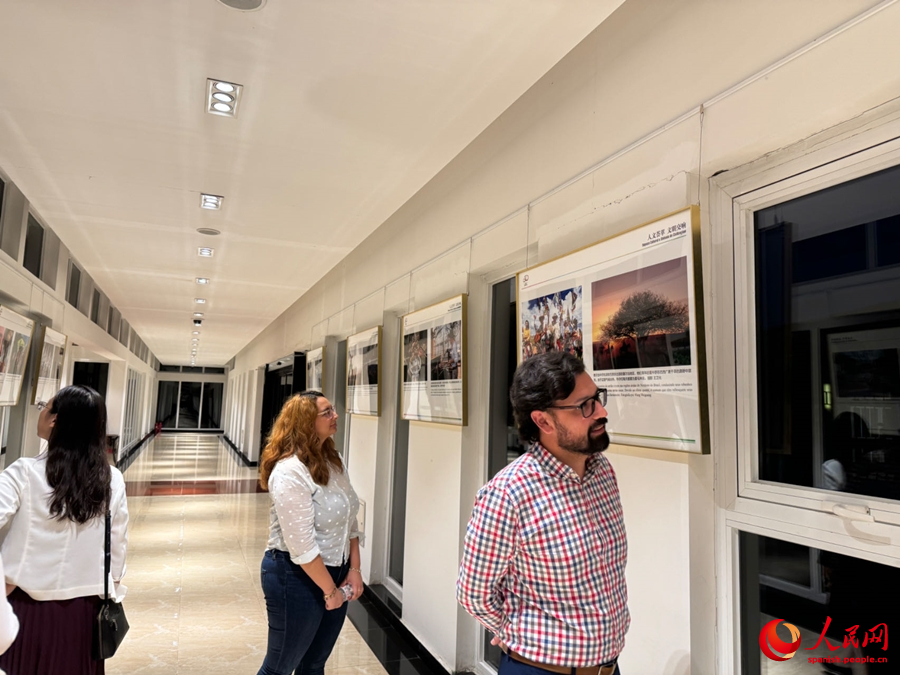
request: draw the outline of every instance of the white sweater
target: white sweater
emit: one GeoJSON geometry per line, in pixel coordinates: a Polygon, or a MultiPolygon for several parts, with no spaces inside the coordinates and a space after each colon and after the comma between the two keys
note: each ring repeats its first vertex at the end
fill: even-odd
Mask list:
{"type": "MultiPolygon", "coordinates": [[[[105,514],[81,525],[67,519],[51,518],[49,511],[51,490],[46,477],[47,453],[34,458],[21,458],[0,473],[0,528],[10,525],[0,548],[7,583],[17,586],[37,601],[62,600],[103,594],[105,514]]],[[[118,582],[124,574],[128,516],[124,479],[118,469],[111,467],[111,511],[112,515],[110,596],[120,601],[127,588],[118,582]]]]}

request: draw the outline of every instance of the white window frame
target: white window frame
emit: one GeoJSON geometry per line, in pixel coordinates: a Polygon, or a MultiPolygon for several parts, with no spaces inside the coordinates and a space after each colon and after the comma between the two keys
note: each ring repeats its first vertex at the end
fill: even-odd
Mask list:
{"type": "Polygon", "coordinates": [[[743,531],[894,566],[900,565],[900,502],[845,493],[837,493],[758,480],[754,234],[753,212],[900,164],[900,101],[886,104],[784,150],[710,179],[706,220],[703,231],[708,289],[707,295],[709,363],[715,378],[711,386],[713,404],[712,435],[716,466],[716,552],[718,645],[717,672],[728,675],[741,672],[738,534],[743,531]],[[868,511],[875,522],[850,521],[831,512],[835,503],[868,511]]]}

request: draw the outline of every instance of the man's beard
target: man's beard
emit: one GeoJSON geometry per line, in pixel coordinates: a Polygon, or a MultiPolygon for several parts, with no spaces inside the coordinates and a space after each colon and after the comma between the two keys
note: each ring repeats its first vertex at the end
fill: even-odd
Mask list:
{"type": "Polygon", "coordinates": [[[605,430],[602,434],[598,435],[590,433],[600,427],[605,425],[608,418],[601,418],[595,422],[589,430],[586,437],[579,438],[565,427],[559,427],[557,439],[560,448],[564,450],[578,454],[587,455],[592,455],[606,450],[611,442],[608,434],[605,430]]]}

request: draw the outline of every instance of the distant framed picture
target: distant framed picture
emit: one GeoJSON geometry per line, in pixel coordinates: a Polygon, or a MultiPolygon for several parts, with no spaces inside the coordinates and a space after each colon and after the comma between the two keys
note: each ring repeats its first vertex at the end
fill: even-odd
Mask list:
{"type": "Polygon", "coordinates": [[[13,406],[17,404],[20,396],[26,366],[34,330],[35,322],[5,307],[0,306],[0,406],[13,406]]]}
{"type": "Polygon", "coordinates": [[[32,400],[32,405],[41,402],[46,403],[60,390],[61,377],[67,342],[67,336],[44,325],[42,330],[41,343],[42,347],[39,356],[39,360],[35,372],[32,400]]]}
{"type": "Polygon", "coordinates": [[[709,452],[705,353],[700,258],[700,207],[693,206],[517,274],[518,361],[551,351],[565,351],[581,359],[598,387],[608,390],[609,434],[614,443],[697,453],[709,452]]]}
{"type": "Polygon", "coordinates": [[[467,295],[461,295],[404,316],[402,320],[401,369],[402,413],[403,419],[461,425],[467,424],[467,392],[465,344],[467,295]]]}
{"type": "Polygon", "coordinates": [[[324,381],[323,377],[324,371],[324,346],[317,349],[306,352],[306,390],[316,390],[325,393],[323,387],[324,381]]]}
{"type": "Polygon", "coordinates": [[[349,337],[347,343],[347,412],[354,414],[376,416],[380,415],[381,355],[381,345],[382,327],[379,326],[349,337]]]}

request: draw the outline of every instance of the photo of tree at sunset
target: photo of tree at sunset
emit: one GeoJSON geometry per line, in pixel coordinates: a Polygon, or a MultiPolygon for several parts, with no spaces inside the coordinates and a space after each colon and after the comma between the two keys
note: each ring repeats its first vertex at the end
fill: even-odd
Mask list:
{"type": "Polygon", "coordinates": [[[681,257],[593,282],[591,286],[592,297],[593,351],[594,370],[612,370],[686,366],[691,365],[690,322],[688,303],[688,262],[686,257],[681,257]]]}

